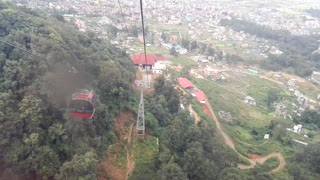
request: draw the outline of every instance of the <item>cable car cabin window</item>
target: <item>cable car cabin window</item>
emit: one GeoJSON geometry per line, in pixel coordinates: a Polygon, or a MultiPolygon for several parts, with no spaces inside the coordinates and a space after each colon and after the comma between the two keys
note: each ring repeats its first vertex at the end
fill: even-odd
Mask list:
{"type": "Polygon", "coordinates": [[[91,102],[92,102],[92,106],[95,107],[96,105],[96,98],[97,97],[93,96],[91,102]]]}
{"type": "Polygon", "coordinates": [[[73,100],[70,105],[70,110],[71,112],[84,113],[92,113],[94,108],[93,109],[93,105],[88,101],[82,100],[73,100]]]}

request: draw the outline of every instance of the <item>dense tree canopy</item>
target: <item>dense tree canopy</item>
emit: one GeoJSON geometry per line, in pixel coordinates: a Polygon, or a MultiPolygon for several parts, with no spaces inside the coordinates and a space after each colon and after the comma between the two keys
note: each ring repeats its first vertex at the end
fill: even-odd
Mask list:
{"type": "Polygon", "coordinates": [[[127,55],[109,43],[95,37],[93,33],[82,34],[74,27],[65,23],[63,17],[55,16],[47,17],[43,14],[24,8],[17,8],[0,1],[0,52],[0,160],[6,162],[13,167],[16,172],[22,174],[26,173],[45,178],[55,177],[59,179],[96,179],[96,163],[109,145],[113,142],[115,136],[112,129],[113,116],[128,104],[130,92],[130,83],[134,76],[134,67],[127,55]],[[68,113],[68,106],[72,93],[81,88],[92,90],[97,94],[97,106],[95,116],[91,119],[78,119],[71,117],[68,113]]]}
{"type": "Polygon", "coordinates": [[[319,165],[320,161],[320,145],[317,143],[314,144],[309,144],[308,146],[304,147],[298,152],[295,155],[294,159],[293,160],[297,163],[293,163],[289,168],[289,171],[292,176],[296,179],[311,179],[314,177],[319,177],[314,179],[319,179],[320,169],[319,165]],[[311,173],[317,173],[316,175],[311,173]]]}
{"type": "Polygon", "coordinates": [[[320,128],[320,113],[314,110],[306,110],[308,111],[304,111],[300,117],[296,117],[295,120],[298,123],[313,124],[319,127],[317,128],[320,128]]]}

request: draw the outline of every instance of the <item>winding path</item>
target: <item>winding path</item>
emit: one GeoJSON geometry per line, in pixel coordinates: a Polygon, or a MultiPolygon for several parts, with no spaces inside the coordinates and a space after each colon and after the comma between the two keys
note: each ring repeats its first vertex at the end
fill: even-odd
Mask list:
{"type": "Polygon", "coordinates": [[[255,158],[250,159],[244,156],[236,150],[235,145],[231,138],[225,133],[212,108],[208,101],[206,104],[206,105],[209,111],[211,117],[214,121],[216,124],[217,128],[219,132],[223,137],[226,144],[230,147],[241,157],[249,161],[250,163],[250,165],[238,164],[238,168],[243,169],[249,169],[254,167],[257,163],[262,164],[268,159],[273,157],[277,157],[279,160],[279,164],[277,168],[276,168],[269,172],[272,173],[273,173],[281,171],[284,167],[286,163],[284,158],[282,154],[278,152],[275,152],[263,157],[255,158]]]}
{"type": "Polygon", "coordinates": [[[190,112],[194,115],[195,120],[195,124],[199,124],[197,123],[200,122],[200,117],[199,116],[194,110],[191,105],[191,103],[188,108],[190,112]]]}

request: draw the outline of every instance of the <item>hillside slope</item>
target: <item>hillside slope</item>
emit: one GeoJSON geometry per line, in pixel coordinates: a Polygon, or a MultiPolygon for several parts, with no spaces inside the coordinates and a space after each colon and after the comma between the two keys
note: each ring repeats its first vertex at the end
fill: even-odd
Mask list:
{"type": "Polygon", "coordinates": [[[62,17],[58,16],[47,17],[43,14],[24,8],[18,8],[0,1],[0,132],[0,159],[4,161],[18,174],[29,174],[34,177],[77,179],[81,177],[85,179],[94,179],[96,175],[96,164],[108,145],[112,143],[115,138],[113,131],[113,115],[126,106],[130,98],[130,83],[134,76],[134,67],[127,55],[114,47],[109,43],[95,37],[92,33],[84,34],[66,23],[62,17]],[[97,96],[97,106],[94,118],[90,120],[73,118],[67,112],[67,107],[72,93],[80,88],[93,89],[97,96]]]}

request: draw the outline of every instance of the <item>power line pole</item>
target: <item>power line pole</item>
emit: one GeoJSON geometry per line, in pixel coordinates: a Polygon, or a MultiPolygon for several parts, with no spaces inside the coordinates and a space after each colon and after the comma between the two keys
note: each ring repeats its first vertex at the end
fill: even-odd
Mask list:
{"type": "MultiPolygon", "coordinates": [[[[144,104],[143,91],[146,87],[146,85],[144,85],[141,90],[141,94],[139,108],[137,120],[137,123],[136,127],[137,135],[142,137],[143,138],[144,138],[145,132],[145,127],[144,110],[144,104]]],[[[145,36],[146,36],[145,33],[144,19],[143,10],[143,4],[142,0],[140,0],[140,6],[142,26],[143,38],[144,53],[145,63],[147,65],[146,45],[145,36]]],[[[148,74],[147,69],[146,67],[146,74],[148,74]]],[[[147,83],[148,81],[148,75],[147,77],[147,83]]]]}
{"type": "Polygon", "coordinates": [[[141,95],[140,99],[139,108],[138,114],[137,121],[136,129],[137,135],[144,137],[145,131],[145,125],[144,112],[144,108],[143,91],[143,87],[141,90],[141,95]]]}

